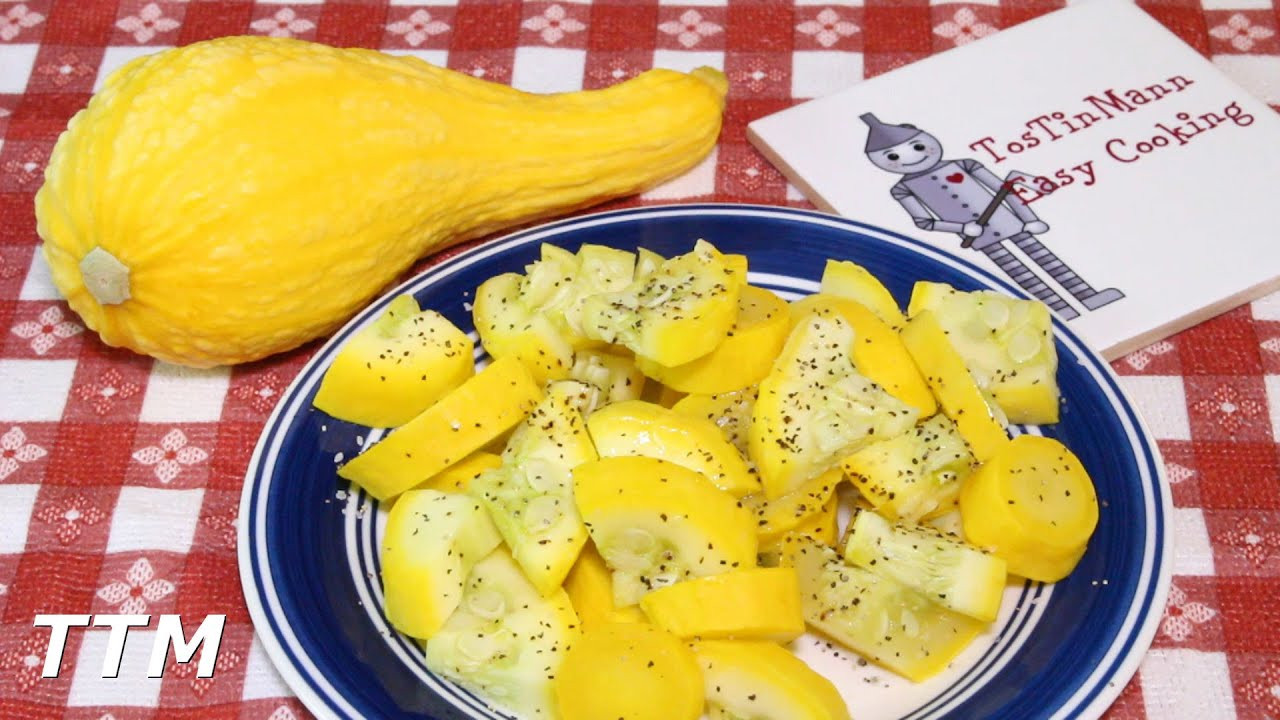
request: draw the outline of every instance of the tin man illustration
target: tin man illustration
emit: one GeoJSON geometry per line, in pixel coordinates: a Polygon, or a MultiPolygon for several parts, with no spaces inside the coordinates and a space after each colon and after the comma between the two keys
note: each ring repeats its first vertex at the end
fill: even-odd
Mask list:
{"type": "Polygon", "coordinates": [[[983,252],[1017,284],[1068,320],[1079,316],[1079,311],[1023,263],[1004,243],[1010,241],[1087,310],[1096,310],[1125,296],[1115,288],[1096,290],[1035,238],[1050,229],[1012,190],[1015,184],[1030,175],[1014,171],[1004,181],[975,159],[945,160],[939,139],[909,124],[893,125],[884,123],[868,112],[860,117],[870,127],[864,152],[876,167],[903,176],[890,191],[921,230],[957,233],[962,239],[961,246],[983,252]]]}

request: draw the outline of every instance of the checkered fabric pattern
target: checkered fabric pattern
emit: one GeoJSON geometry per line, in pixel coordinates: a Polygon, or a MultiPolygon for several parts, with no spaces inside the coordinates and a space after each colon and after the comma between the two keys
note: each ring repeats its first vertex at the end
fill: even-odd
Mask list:
{"type": "MultiPolygon", "coordinates": [[[[554,2],[371,0],[26,0],[0,2],[0,718],[243,718],[287,720],[309,716],[281,681],[254,637],[237,576],[235,526],[239,494],[251,450],[270,410],[311,349],[232,369],[193,371],[104,347],[59,297],[38,252],[32,200],[56,136],[109,72],[138,55],[218,36],[249,33],[292,36],[336,45],[381,48],[536,92],[607,86],[651,67],[723,67],[732,82],[724,133],[715,154],[680,180],[618,205],[705,200],[805,205],[800,196],[745,140],[747,121],[1052,11],[1055,0],[857,2],[681,0],[554,2]],[[215,675],[201,680],[191,665],[173,666],[161,680],[144,677],[152,630],[130,633],[119,681],[100,678],[106,630],[72,630],[58,679],[39,678],[49,631],[31,626],[36,613],[179,613],[196,622],[209,613],[226,613],[227,627],[215,675]]],[[[1111,718],[1279,718],[1280,707],[1280,295],[1270,296],[1120,359],[1114,365],[1160,442],[1174,494],[1175,574],[1171,596],[1151,652],[1110,713],[1111,718]]],[[[1270,0],[1150,0],[1143,7],[1264,101],[1280,107],[1280,18],[1270,0]]]]}

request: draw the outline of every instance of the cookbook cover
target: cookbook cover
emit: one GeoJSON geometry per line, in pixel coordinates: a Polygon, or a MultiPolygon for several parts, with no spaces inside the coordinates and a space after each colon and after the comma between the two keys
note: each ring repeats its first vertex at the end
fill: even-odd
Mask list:
{"type": "Polygon", "coordinates": [[[1099,0],[1070,7],[749,124],[749,139],[820,208],[922,240],[976,262],[1042,300],[1108,358],[1117,357],[1280,286],[1280,241],[1275,210],[1280,188],[1280,118],[1139,8],[1117,0],[1099,0]]]}

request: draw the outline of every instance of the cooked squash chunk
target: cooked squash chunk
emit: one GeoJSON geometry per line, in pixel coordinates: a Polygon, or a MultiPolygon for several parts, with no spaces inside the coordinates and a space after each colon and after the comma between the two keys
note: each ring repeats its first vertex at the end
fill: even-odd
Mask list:
{"type": "Polygon", "coordinates": [[[586,336],[603,342],[620,344],[650,361],[667,366],[677,366],[708,354],[723,341],[736,319],[741,288],[746,282],[745,274],[737,272],[710,243],[699,240],[692,252],[662,262],[653,272],[633,282],[623,290],[592,295],[583,301],[581,325],[586,336]]]}
{"type": "Polygon", "coordinates": [[[700,474],[670,462],[647,457],[625,456],[606,458],[580,466],[574,472],[575,495],[581,515],[597,548],[614,574],[615,605],[622,607],[636,604],[648,591],[694,577],[703,577],[755,565],[757,545],[750,512],[700,474]]]}
{"type": "Polygon", "coordinates": [[[1010,422],[1036,424],[1057,423],[1059,416],[1059,394],[1056,380],[1057,358],[1049,309],[1039,301],[1018,299],[993,291],[959,291],[945,283],[916,282],[909,308],[911,317],[925,310],[931,311],[982,390],[1000,407],[1010,422]]]}
{"type": "Polygon", "coordinates": [[[373,427],[395,427],[408,421],[474,374],[473,343],[465,334],[437,312],[420,310],[414,296],[405,294],[393,299],[383,314],[351,337],[339,350],[323,377],[313,402],[317,408],[336,418],[373,427]]]}
{"type": "Polygon", "coordinates": [[[912,427],[920,413],[856,371],[850,359],[850,349],[856,339],[852,326],[832,310],[819,309],[798,322],[770,372],[760,386],[749,434],[750,452],[760,474],[766,497],[772,499],[786,494],[838,464],[845,457],[873,441],[894,437],[912,427]]]}

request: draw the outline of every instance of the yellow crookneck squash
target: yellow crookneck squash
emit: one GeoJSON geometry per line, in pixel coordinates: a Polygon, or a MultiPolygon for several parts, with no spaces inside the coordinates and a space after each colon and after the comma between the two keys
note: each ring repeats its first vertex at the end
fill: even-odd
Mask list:
{"type": "Polygon", "coordinates": [[[645,189],[687,170],[708,154],[718,138],[727,83],[722,73],[705,67],[688,73],[656,69],[606,89],[538,96],[430,65],[418,59],[277,38],[229,36],[143,57],[122,67],[71,121],[54,148],[36,203],[38,229],[55,283],[73,308],[107,342],[189,367],[241,363],[294,347],[334,330],[424,254],[461,241],[645,189]]]}

